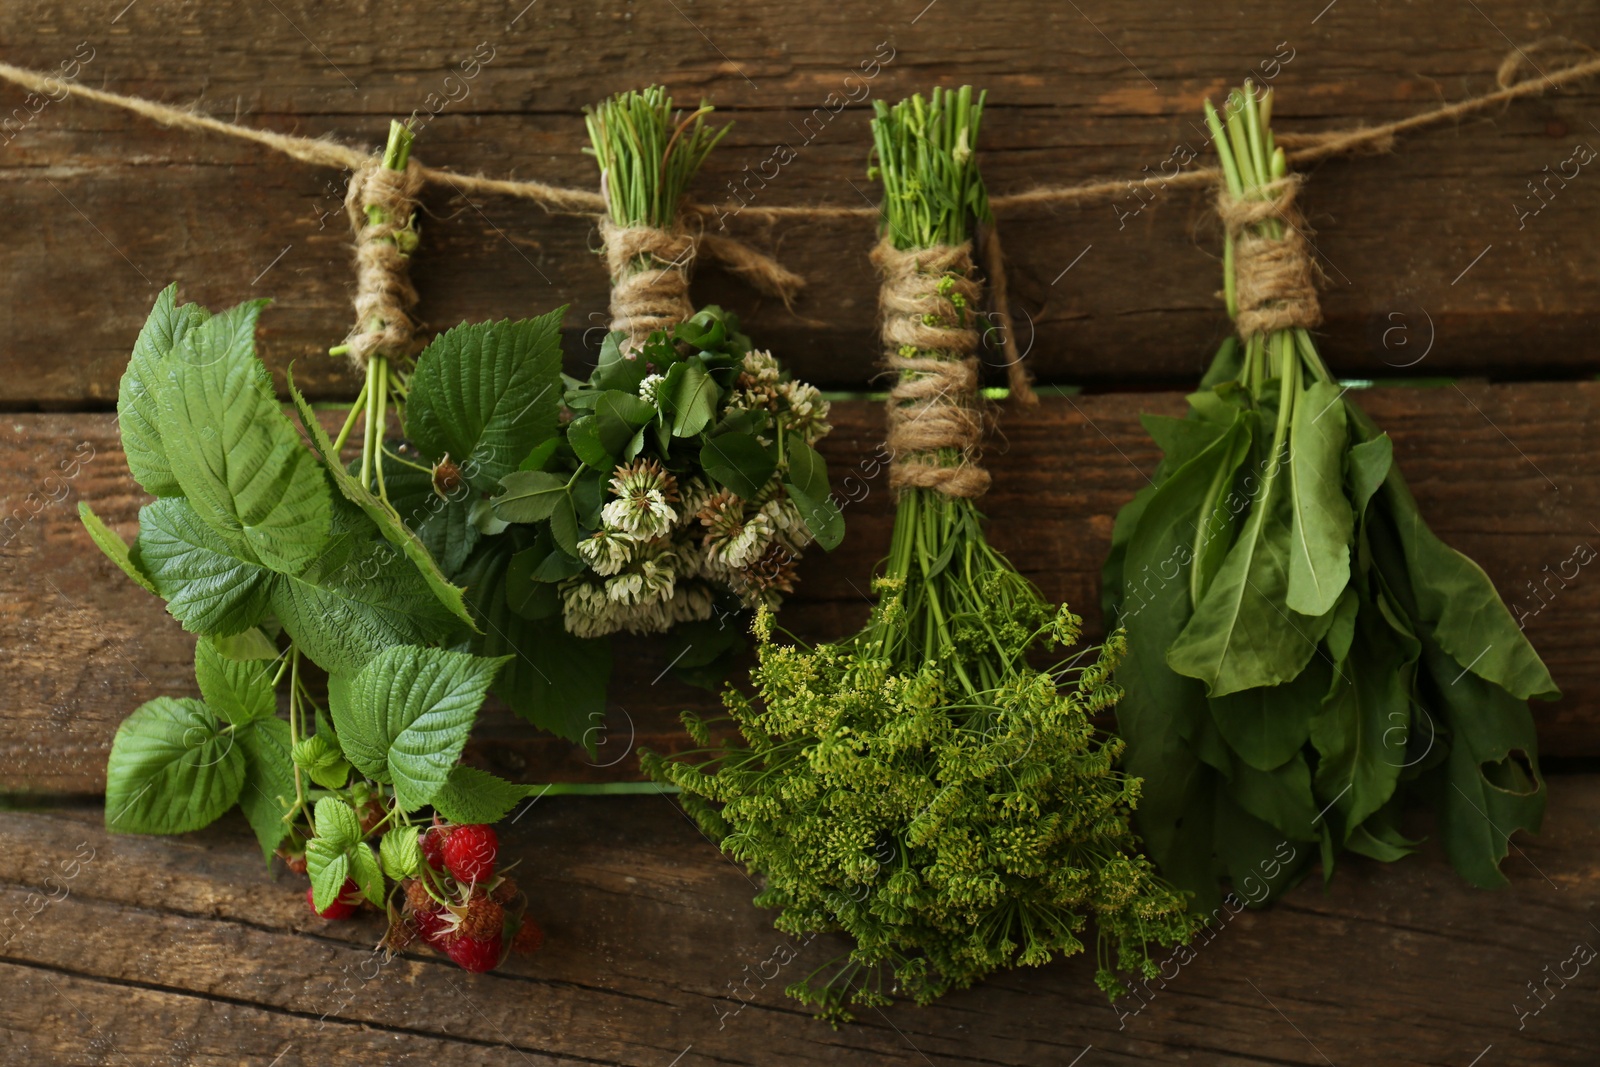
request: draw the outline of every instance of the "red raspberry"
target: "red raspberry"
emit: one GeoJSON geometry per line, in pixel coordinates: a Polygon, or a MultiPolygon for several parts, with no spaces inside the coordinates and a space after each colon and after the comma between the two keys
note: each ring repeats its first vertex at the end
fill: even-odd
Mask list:
{"type": "Polygon", "coordinates": [[[491,892],[491,899],[502,905],[508,905],[516,899],[519,889],[515,881],[508,877],[503,877],[491,892]]]}
{"type": "Polygon", "coordinates": [[[531,954],[537,951],[542,945],[544,937],[542,930],[538,923],[530,917],[525,917],[515,934],[512,941],[512,950],[520,954],[531,954]]]}
{"type": "Polygon", "coordinates": [[[502,953],[502,939],[498,933],[492,939],[460,937],[450,943],[446,949],[447,955],[464,970],[474,973],[480,973],[492,970],[499,964],[502,953]]]}
{"type": "Polygon", "coordinates": [[[435,948],[443,950],[443,938],[452,931],[443,910],[417,912],[412,917],[419,936],[424,942],[435,948]]]}
{"type": "Polygon", "coordinates": [[[424,860],[429,866],[438,871],[442,871],[445,867],[444,854],[444,845],[449,832],[446,827],[435,826],[430,828],[421,836],[420,847],[424,860]]]}
{"type": "Polygon", "coordinates": [[[444,862],[451,875],[462,883],[486,882],[493,875],[498,848],[497,834],[492,827],[481,824],[456,826],[445,839],[443,851],[444,862]]]}
{"type": "Polygon", "coordinates": [[[320,917],[327,920],[340,920],[350,918],[359,908],[362,898],[359,888],[353,880],[346,879],[336,899],[324,909],[319,911],[314,904],[314,891],[312,887],[307,887],[306,900],[311,910],[320,917]]]}
{"type": "Polygon", "coordinates": [[[439,906],[430,895],[421,881],[416,879],[405,879],[402,884],[406,901],[413,913],[437,911],[439,906]]]}

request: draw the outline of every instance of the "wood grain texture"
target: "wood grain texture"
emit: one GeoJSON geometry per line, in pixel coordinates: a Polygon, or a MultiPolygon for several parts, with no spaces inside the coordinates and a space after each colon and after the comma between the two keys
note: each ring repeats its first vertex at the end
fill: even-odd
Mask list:
{"type": "MultiPolygon", "coordinates": [[[[582,154],[581,107],[620,89],[662,80],[685,102],[706,96],[737,123],[695,190],[712,204],[862,204],[877,194],[864,176],[869,101],[967,80],[991,90],[982,143],[993,190],[1171,172],[1185,159],[1207,160],[1199,105],[1251,73],[1279,87],[1278,129],[1307,132],[1392,119],[1493,87],[1494,68],[1511,47],[1555,38],[1600,43],[1600,11],[1581,0],[1295,7],[1259,0],[1232,5],[1006,0],[974,19],[953,4],[812,5],[481,0],[438,6],[145,0],[120,13],[93,5],[33,3],[0,6],[0,59],[45,70],[75,61],[84,82],[277,129],[377,145],[387,121],[455,96],[420,135],[418,156],[436,165],[594,187],[593,163],[582,154]]],[[[0,244],[0,298],[9,332],[0,360],[0,406],[68,409],[109,403],[131,338],[159,286],[176,278],[190,297],[216,306],[259,294],[278,297],[263,336],[274,369],[298,359],[301,382],[321,397],[351,391],[341,365],[319,355],[348,330],[351,272],[339,174],[282,161],[251,145],[172,131],[92,104],[34,102],[0,87],[0,179],[24,237],[0,244]]],[[[1600,139],[1590,124],[1600,92],[1592,86],[1404,139],[1392,156],[1325,163],[1303,198],[1324,270],[1329,360],[1345,376],[1476,373],[1525,378],[1582,376],[1595,364],[1600,251],[1584,224],[1600,210],[1600,181],[1554,177],[1579,144],[1600,139]]],[[[1028,357],[1041,380],[1120,385],[1193,381],[1220,336],[1218,233],[1203,193],[1176,191],[1004,220],[1028,357]]],[[[548,216],[535,206],[432,190],[417,269],[423,315],[436,326],[570,306],[566,321],[573,360],[595,346],[607,296],[589,221],[548,216]]],[[[750,225],[735,217],[732,230],[778,252],[813,283],[792,313],[708,268],[695,285],[698,300],[727,302],[805,378],[827,385],[862,384],[873,371],[875,283],[868,264],[869,222],[750,225]]],[[[1572,58],[1553,43],[1528,52],[1533,71],[1572,58]]]]}
{"type": "Polygon", "coordinates": [[[1494,893],[1467,889],[1428,844],[1422,854],[1387,867],[1362,861],[1343,867],[1326,893],[1316,880],[1295,888],[1273,909],[1229,917],[1182,968],[1157,953],[1167,979],[1113,1011],[1092,983],[1093,961],[1082,957],[1007,974],[922,1009],[900,1004],[834,1032],[785,999],[780,987],[846,947],[830,934],[802,944],[773,931],[744,873],[717,854],[667,798],[546,799],[503,828],[502,847],[547,934],[545,948],[490,975],[468,975],[423,950],[384,963],[370,949],[382,930],[376,917],[326,924],[307,913],[302,879],[265,870],[246,827],[231,818],[205,832],[167,839],[106,835],[97,808],[14,813],[0,823],[0,908],[10,918],[0,953],[0,1042],[9,1063],[58,1064],[320,1065],[325,1063],[702,1065],[923,1064],[1053,1065],[1096,1063],[1456,1065],[1479,1064],[1591,1065],[1600,979],[1593,965],[1543,986],[1580,943],[1600,943],[1593,923],[1600,884],[1600,777],[1555,776],[1544,834],[1520,838],[1505,866],[1512,886],[1494,893]],[[1520,1025],[1514,1004],[1532,1012],[1531,981],[1548,1002],[1520,1025]],[[799,956],[781,969],[774,952],[787,941],[799,956]]]}
{"type": "MultiPolygon", "coordinates": [[[[117,724],[139,703],[158,695],[192,695],[192,641],[154,598],[131,584],[93,546],[76,518],[75,501],[86,500],[112,526],[131,538],[142,496],[128,475],[109,414],[0,416],[0,551],[0,792],[91,793],[102,788],[105,756],[117,724]]],[[[1367,390],[1358,401],[1396,439],[1397,455],[1428,520],[1446,541],[1481,562],[1509,602],[1528,613],[1527,631],[1566,694],[1559,703],[1534,705],[1546,754],[1600,756],[1600,659],[1585,623],[1600,609],[1600,580],[1588,568],[1566,583],[1550,578],[1580,545],[1600,539],[1591,523],[1600,511],[1600,478],[1587,458],[1600,452],[1600,384],[1522,385],[1367,390]]],[[[987,458],[996,483],[983,506],[995,517],[990,536],[1048,596],[1071,604],[1099,633],[1099,574],[1115,513],[1153,470],[1159,455],[1138,422],[1140,412],[1182,413],[1182,397],[1161,392],[1047,399],[1036,410],[1005,410],[987,458]]],[[[487,714],[469,753],[474,761],[521,780],[627,778],[637,772],[629,753],[638,744],[672,748],[684,742],[675,717],[683,707],[714,708],[716,698],[665,676],[670,657],[660,642],[632,639],[621,643],[600,754],[595,758],[539,734],[506,713],[487,714]]],[[[851,532],[832,556],[813,549],[803,562],[802,585],[783,615],[785,624],[808,640],[841,636],[864,622],[871,572],[888,542],[894,508],[874,458],[882,430],[878,406],[851,401],[835,405],[835,431],[823,445],[851,532]]]]}

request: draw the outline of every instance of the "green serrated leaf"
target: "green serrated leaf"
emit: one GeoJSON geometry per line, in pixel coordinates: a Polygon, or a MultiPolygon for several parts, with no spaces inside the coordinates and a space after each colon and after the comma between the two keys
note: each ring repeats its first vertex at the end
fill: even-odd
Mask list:
{"type": "Polygon", "coordinates": [[[191,633],[214,635],[238,634],[257,625],[267,613],[269,598],[279,578],[261,565],[236,558],[223,538],[204,523],[184,498],[161,498],[141,509],[137,544],[140,562],[173,616],[191,633]]]}
{"type": "MultiPolygon", "coordinates": [[[[307,871],[313,891],[313,905],[320,912],[336,901],[350,875],[350,854],[355,841],[359,839],[359,824],[356,825],[356,839],[352,840],[325,835],[321,816],[325,805],[342,807],[354,821],[354,813],[341,801],[335,798],[324,798],[317,803],[317,821],[318,833],[307,841],[305,852],[307,871]]],[[[329,827],[333,828],[331,813],[329,827]]]]}
{"type": "Polygon", "coordinates": [[[186,333],[165,364],[169,383],[158,392],[161,433],[175,477],[197,514],[236,550],[246,545],[251,558],[281,572],[296,573],[322,549],[329,530],[331,504],[326,480],[274,396],[269,375],[254,353],[253,332],[260,305],[246,304],[210,319],[186,333]]]}
{"type": "Polygon", "coordinates": [[[384,833],[380,843],[380,856],[382,869],[389,877],[398,880],[415,875],[420,869],[422,861],[418,827],[401,825],[393,827],[384,833]]]}
{"type": "Polygon", "coordinates": [[[364,897],[373,904],[382,907],[384,900],[384,874],[379,861],[370,847],[365,842],[355,845],[350,852],[350,876],[356,883],[364,897]]]}
{"type": "Polygon", "coordinates": [[[288,379],[288,386],[302,423],[317,455],[340,493],[363,512],[386,541],[400,550],[444,609],[474,630],[476,625],[465,604],[463,591],[448,581],[425,545],[392,508],[370,492],[345,470],[309,404],[294,386],[291,369],[288,379]]]}
{"type": "Polygon", "coordinates": [[[318,786],[328,789],[342,789],[348,780],[351,766],[336,743],[325,733],[319,732],[301,739],[293,747],[291,755],[294,764],[306,772],[318,786]]]}
{"type": "Polygon", "coordinates": [[[359,842],[362,836],[359,817],[346,801],[336,797],[323,797],[317,801],[313,814],[313,819],[316,837],[323,840],[329,848],[347,849],[359,842]]]}
{"type": "Polygon", "coordinates": [[[505,521],[519,523],[532,523],[548,519],[559,501],[568,494],[569,478],[542,471],[519,471],[506,475],[501,482],[504,492],[493,500],[494,513],[505,521]]]}
{"type": "Polygon", "coordinates": [[[118,420],[125,456],[131,474],[144,490],[156,496],[180,496],[183,491],[173,473],[161,435],[157,392],[167,383],[165,360],[187,332],[208,319],[210,313],[196,304],[176,305],[176,282],[160,293],[135,343],[130,360],[118,386],[118,420]]]}
{"type": "Polygon", "coordinates": [[[273,660],[278,658],[280,653],[272,638],[259,627],[253,627],[239,634],[224,636],[212,636],[210,640],[219,653],[229,659],[244,661],[273,660]]]}
{"type": "Polygon", "coordinates": [[[459,765],[451,769],[447,782],[431,802],[435,810],[446,819],[459,824],[492,824],[505,817],[519,801],[528,795],[527,787],[508,782],[493,775],[467,766],[459,765]]]}
{"type": "Polygon", "coordinates": [[[289,831],[289,824],[284,820],[294,801],[295,791],[288,722],[276,718],[255,720],[247,729],[236,730],[237,741],[245,756],[245,779],[239,795],[239,805],[257,838],[267,861],[289,831]]]}
{"type": "Polygon", "coordinates": [[[272,684],[273,672],[267,661],[245,661],[225,658],[210,639],[203,638],[196,644],[195,665],[196,679],[203,698],[212,711],[225,721],[238,725],[276,716],[277,704],[272,684]]]}
{"type": "Polygon", "coordinates": [[[345,693],[329,707],[346,756],[364,775],[394,784],[397,803],[408,812],[429,804],[444,784],[459,756],[488,687],[507,659],[482,657],[439,649],[404,646],[383,650],[351,680],[345,693]]]}
{"type": "Polygon", "coordinates": [[[777,467],[775,459],[753,434],[733,431],[707,439],[701,449],[700,462],[706,473],[718,483],[742,498],[751,499],[757,497],[777,467]]]}
{"type": "Polygon", "coordinates": [[[410,440],[433,461],[448,455],[460,465],[475,489],[491,492],[503,476],[513,471],[535,445],[556,433],[556,414],[562,396],[560,328],[565,305],[539,318],[460,325],[438,336],[419,357],[410,381],[406,417],[410,440]]]}
{"type": "Polygon", "coordinates": [[[220,720],[201,702],[195,699],[159,697],[141,706],[121,724],[115,736],[107,766],[105,819],[107,828],[115,832],[176,834],[196,830],[214,821],[238,800],[245,775],[245,756],[231,732],[224,732],[220,720]]]}
{"type": "Polygon", "coordinates": [[[93,511],[86,502],[79,500],[78,510],[81,521],[97,547],[130,578],[151,593],[158,593],[155,585],[132,558],[129,547],[116,532],[110,529],[93,511]]]}

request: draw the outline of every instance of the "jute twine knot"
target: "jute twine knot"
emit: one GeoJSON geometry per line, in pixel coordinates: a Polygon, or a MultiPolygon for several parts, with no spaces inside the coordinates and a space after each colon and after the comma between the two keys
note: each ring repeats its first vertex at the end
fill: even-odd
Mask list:
{"type": "Polygon", "coordinates": [[[870,258],[881,274],[880,315],[886,365],[896,378],[889,392],[887,444],[891,452],[890,485],[897,491],[909,487],[933,489],[953,498],[977,498],[989,488],[990,476],[978,463],[984,421],[978,395],[978,351],[980,336],[975,317],[983,289],[975,278],[971,243],[906,251],[897,250],[886,237],[873,250],[870,258]],[[938,454],[947,448],[959,456],[953,465],[938,454]],[[937,355],[902,356],[905,347],[937,355]]]}
{"type": "Polygon", "coordinates": [[[1305,222],[1294,202],[1303,179],[1298,175],[1290,175],[1261,187],[1264,198],[1235,198],[1224,187],[1217,195],[1217,211],[1233,241],[1235,288],[1237,304],[1236,327],[1242,339],[1290,327],[1313,328],[1323,321],[1315,288],[1317,272],[1304,231],[1305,222]],[[1275,238],[1263,230],[1270,219],[1280,222],[1282,235],[1275,238]]]}
{"type": "Polygon", "coordinates": [[[409,277],[409,255],[400,245],[411,238],[410,223],[417,208],[418,197],[426,179],[422,168],[412,163],[404,171],[387,168],[374,156],[352,174],[344,204],[355,236],[358,279],[355,300],[356,323],[346,342],[357,369],[364,368],[371,355],[405,358],[415,353],[418,324],[413,316],[419,297],[409,277]],[[375,222],[367,208],[378,208],[375,222]]]}
{"type": "Polygon", "coordinates": [[[693,235],[680,229],[670,230],[641,225],[619,226],[603,215],[599,223],[612,284],[610,304],[611,330],[627,333],[626,350],[638,350],[651,332],[671,329],[695,313],[688,294],[689,270],[698,249],[693,235]]]}

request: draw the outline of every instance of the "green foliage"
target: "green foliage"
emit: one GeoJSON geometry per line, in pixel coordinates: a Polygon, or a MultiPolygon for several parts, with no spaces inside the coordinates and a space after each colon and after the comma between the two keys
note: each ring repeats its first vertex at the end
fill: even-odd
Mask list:
{"type": "Polygon", "coordinates": [[[120,725],[114,739],[107,772],[106,819],[108,830],[138,833],[183,833],[207,825],[236,803],[245,778],[245,757],[230,731],[200,700],[159,697],[141,706],[120,725]]]}
{"type": "Polygon", "coordinates": [[[612,221],[621,226],[644,224],[664,229],[675,225],[683,193],[709,153],[729,128],[713,129],[704,120],[714,109],[703,102],[698,109],[683,117],[674,116],[672,100],[659,85],[641,91],[633,90],[620,93],[585,113],[592,148],[584,150],[596,158],[608,196],[608,208],[612,221]]]}
{"type": "Polygon", "coordinates": [[[464,824],[497,822],[510,812],[513,807],[530,793],[527,787],[505,781],[491,774],[463,765],[452,767],[445,784],[432,801],[434,808],[448,820],[464,824]]]}
{"type": "MultiPolygon", "coordinates": [[[[1131,771],[1147,779],[1138,826],[1161,870],[1209,911],[1219,899],[1219,878],[1240,886],[1281,843],[1312,844],[1270,890],[1280,893],[1320,854],[1326,878],[1344,849],[1390,862],[1413,846],[1398,831],[1398,814],[1416,797],[1439,811],[1439,832],[1454,866],[1475,885],[1497,885],[1512,830],[1538,828],[1545,797],[1526,698],[1555,696],[1555,685],[1481,569],[1431,534],[1392,459],[1392,446],[1331,376],[1306,330],[1291,328],[1224,343],[1183,420],[1145,419],[1165,455],[1155,478],[1119,515],[1104,576],[1108,610],[1128,630],[1127,695],[1117,709],[1131,771]]],[[[1247,88],[1230,96],[1225,116],[1207,110],[1232,195],[1260,199],[1288,172],[1267,124],[1271,99],[1247,88]]],[[[1271,215],[1256,227],[1262,237],[1281,237],[1283,222],[1271,215]]],[[[1237,287],[1229,275],[1225,292],[1233,314],[1237,287]]]]}

